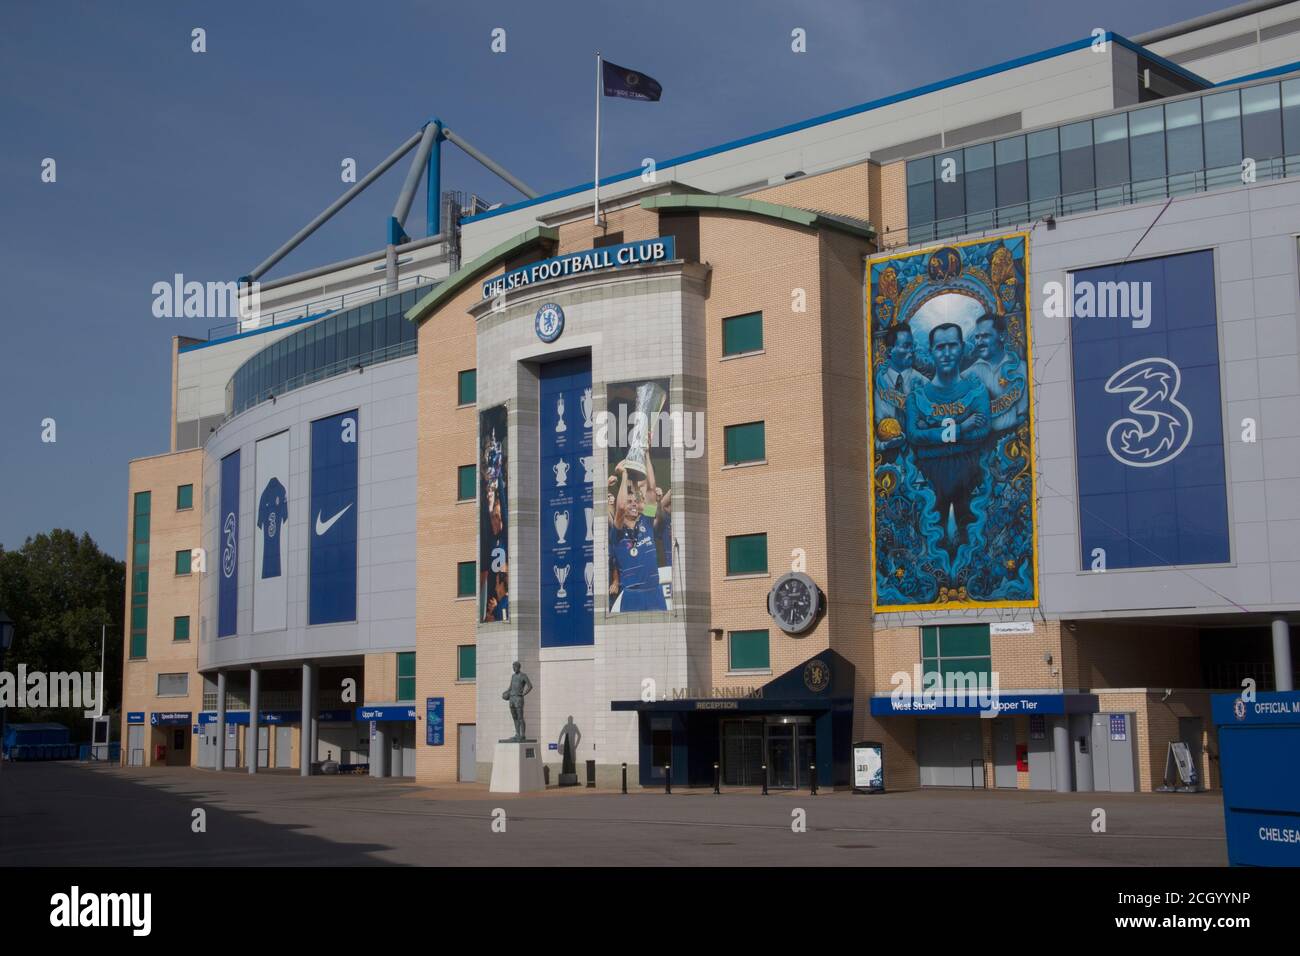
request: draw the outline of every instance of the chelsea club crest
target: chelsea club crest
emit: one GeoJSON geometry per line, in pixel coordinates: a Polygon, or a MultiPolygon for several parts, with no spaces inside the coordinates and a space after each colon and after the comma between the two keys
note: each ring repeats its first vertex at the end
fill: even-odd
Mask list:
{"type": "Polygon", "coordinates": [[[535,330],[538,337],[543,343],[551,343],[560,337],[564,328],[564,312],[559,305],[552,303],[546,303],[539,308],[535,316],[535,330]]]}

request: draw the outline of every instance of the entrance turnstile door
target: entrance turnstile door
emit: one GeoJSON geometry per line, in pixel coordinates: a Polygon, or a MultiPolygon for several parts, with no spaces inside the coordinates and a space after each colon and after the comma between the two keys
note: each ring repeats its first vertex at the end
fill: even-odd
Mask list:
{"type": "Polygon", "coordinates": [[[476,737],[476,724],[459,724],[457,728],[458,766],[458,780],[462,782],[474,782],[477,778],[476,737]]]}
{"type": "Polygon", "coordinates": [[[1137,786],[1136,722],[1134,714],[1099,713],[1092,716],[1093,787],[1097,792],[1136,792],[1137,786]]]}
{"type": "Polygon", "coordinates": [[[257,765],[259,769],[266,769],[269,765],[269,757],[270,727],[266,725],[259,725],[257,739],[257,765]]]}
{"type": "Polygon", "coordinates": [[[291,726],[280,725],[275,727],[275,765],[277,769],[284,768],[292,769],[294,765],[292,758],[292,744],[293,730],[291,726]]]}
{"type": "Polygon", "coordinates": [[[233,769],[239,767],[239,749],[238,745],[239,737],[238,725],[227,723],[222,734],[224,750],[224,769],[233,769]]]}
{"type": "Polygon", "coordinates": [[[128,766],[144,766],[144,725],[129,725],[128,730],[128,766]]]}
{"type": "Polygon", "coordinates": [[[216,764],[217,741],[216,726],[215,722],[201,724],[201,734],[199,738],[198,767],[206,769],[214,769],[216,764]]]}
{"type": "Polygon", "coordinates": [[[414,778],[416,774],[415,735],[415,723],[405,723],[400,725],[402,729],[400,735],[402,750],[401,773],[397,775],[414,778]]]}
{"type": "Polygon", "coordinates": [[[995,784],[996,788],[1013,789],[1017,788],[1016,752],[1015,729],[1013,720],[993,720],[992,729],[994,748],[995,772],[995,784]]]}

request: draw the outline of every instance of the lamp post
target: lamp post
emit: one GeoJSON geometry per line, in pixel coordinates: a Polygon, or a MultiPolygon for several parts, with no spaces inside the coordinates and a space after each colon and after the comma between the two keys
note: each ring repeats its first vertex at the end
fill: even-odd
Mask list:
{"type": "MultiPolygon", "coordinates": [[[[15,627],[14,623],[4,611],[0,610],[0,672],[4,667],[5,659],[14,639],[15,627]]],[[[0,747],[2,749],[6,726],[6,708],[0,705],[0,747]]],[[[4,764],[3,753],[0,753],[0,768],[4,764]]]]}

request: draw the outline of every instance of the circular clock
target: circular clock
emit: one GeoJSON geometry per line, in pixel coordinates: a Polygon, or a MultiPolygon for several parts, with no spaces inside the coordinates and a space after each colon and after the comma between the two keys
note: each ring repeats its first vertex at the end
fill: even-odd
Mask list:
{"type": "Polygon", "coordinates": [[[768,595],[768,609],[770,614],[783,631],[792,634],[802,633],[813,625],[822,607],[823,596],[819,588],[807,575],[797,572],[790,572],[779,578],[768,595]]]}

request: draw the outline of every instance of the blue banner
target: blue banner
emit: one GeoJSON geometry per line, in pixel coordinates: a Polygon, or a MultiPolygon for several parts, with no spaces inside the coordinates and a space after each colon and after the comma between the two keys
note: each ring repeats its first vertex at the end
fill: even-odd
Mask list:
{"type": "Polygon", "coordinates": [[[417,716],[416,707],[409,705],[383,705],[359,707],[356,711],[356,721],[415,721],[417,716]]]}
{"type": "Polygon", "coordinates": [[[592,435],[593,409],[591,364],[589,356],[548,363],[541,368],[540,395],[540,458],[541,490],[540,541],[541,647],[585,646],[594,644],[593,486],[595,467],[592,435]]]}
{"type": "Polygon", "coordinates": [[[510,621],[508,536],[509,519],[508,412],[506,406],[500,405],[480,413],[479,440],[481,455],[478,468],[479,484],[479,580],[478,584],[479,622],[510,621]]]}
{"type": "Polygon", "coordinates": [[[444,746],[445,736],[444,713],[444,697],[431,697],[426,699],[426,744],[430,746],[444,746]]]}
{"type": "Polygon", "coordinates": [[[1089,570],[1225,563],[1230,560],[1213,252],[1202,251],[1071,272],[1067,295],[1070,304],[1082,569],[1089,570]]]}
{"type": "Polygon", "coordinates": [[[353,410],[312,422],[311,436],[311,472],[309,522],[309,625],[353,621],[356,617],[357,567],[358,413],[353,410]]]}
{"type": "Polygon", "coordinates": [[[221,560],[219,569],[217,638],[234,635],[237,631],[238,591],[239,490],[240,470],[240,452],[236,451],[222,459],[220,481],[220,508],[218,534],[221,560]]]}
{"type": "Polygon", "coordinates": [[[144,712],[127,712],[127,723],[130,725],[138,725],[144,723],[145,716],[144,712]]]}
{"type": "Polygon", "coordinates": [[[187,726],[192,723],[192,712],[152,712],[150,722],[152,726],[173,726],[178,725],[187,726]]]}

